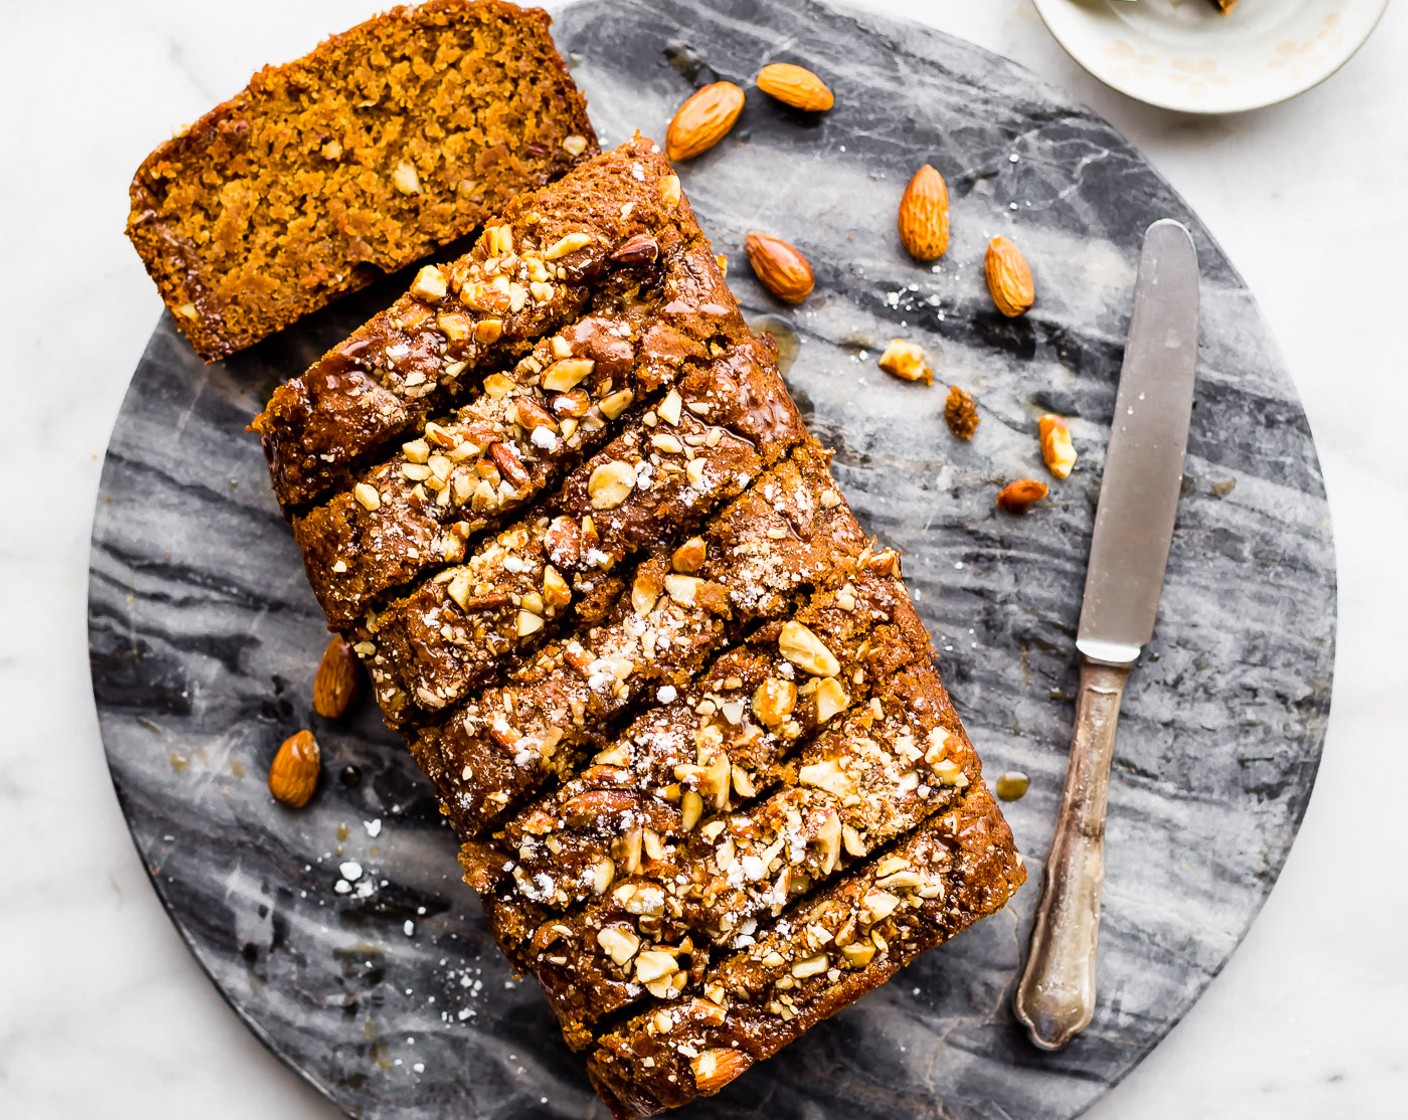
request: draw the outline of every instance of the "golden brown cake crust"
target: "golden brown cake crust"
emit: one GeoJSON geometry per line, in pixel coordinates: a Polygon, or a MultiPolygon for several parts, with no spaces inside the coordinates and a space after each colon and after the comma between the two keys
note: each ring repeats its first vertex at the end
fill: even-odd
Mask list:
{"type": "Polygon", "coordinates": [[[183,332],[206,361],[224,357],[473,230],[517,193],[556,180],[597,146],[584,101],[551,42],[547,13],[495,0],[435,0],[417,7],[398,7],[327,40],[301,60],[261,69],[243,90],[148,155],[133,179],[127,232],[183,332]]]}
{"type": "Polygon", "coordinates": [[[929,949],[1004,904],[1025,872],[934,664],[928,638],[900,578],[898,555],[868,538],[829,473],[830,454],[809,436],[777,370],[775,349],[751,335],[667,162],[640,138],[512,205],[472,251],[375,319],[303,376],[281,387],[258,421],[279,499],[295,512],[298,541],[328,617],[354,638],[389,720],[398,726],[462,840],[461,863],[507,956],[538,978],[571,1047],[589,1051],[592,1081],[618,1117],[638,1117],[709,1095],[929,949]],[[485,304],[509,297],[524,262],[567,266],[508,312],[485,304]],[[494,323],[482,345],[442,346],[470,339],[487,316],[494,323]],[[558,363],[573,363],[572,388],[551,385],[558,363]],[[464,319],[453,340],[440,328],[446,315],[464,319]],[[618,409],[604,403],[625,387],[632,398],[618,409]]]}

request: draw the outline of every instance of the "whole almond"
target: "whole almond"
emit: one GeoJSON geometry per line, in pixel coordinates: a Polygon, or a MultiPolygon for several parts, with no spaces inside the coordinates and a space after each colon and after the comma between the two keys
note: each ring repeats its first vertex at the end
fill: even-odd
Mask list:
{"type": "Polygon", "coordinates": [[[814,289],[814,275],[809,262],[794,246],[775,236],[754,231],[746,236],[746,253],[751,267],[762,284],[776,297],[788,303],[801,303],[814,289]]]}
{"type": "Polygon", "coordinates": [[[690,159],[713,147],[732,129],[744,106],[745,94],[741,88],[726,80],[703,86],[680,106],[669,125],[666,137],[666,151],[671,161],[690,159]]]}
{"type": "Polygon", "coordinates": [[[834,95],[827,85],[813,72],[801,66],[787,63],[774,63],[763,67],[756,79],[757,86],[764,93],[788,105],[801,110],[818,112],[830,110],[834,104],[834,95]]]}
{"type": "Polygon", "coordinates": [[[360,676],[360,664],[349,643],[335,636],[329,642],[324,651],[313,682],[312,697],[313,709],[320,716],[327,719],[337,719],[344,715],[356,697],[360,676]]]}
{"type": "Polygon", "coordinates": [[[946,185],[940,173],[927,163],[915,173],[905,190],[899,206],[897,223],[900,240],[907,251],[916,259],[925,262],[935,260],[946,252],[949,239],[949,203],[946,185]]]}
{"type": "Polygon", "coordinates": [[[1022,315],[1034,304],[1035,288],[1030,268],[1023,254],[1013,242],[1001,236],[992,239],[986,252],[985,269],[987,284],[995,306],[1005,316],[1012,318],[1022,315]]]}
{"type": "Polygon", "coordinates": [[[300,808],[307,804],[315,791],[320,769],[320,750],[314,737],[309,730],[300,730],[285,740],[279,749],[269,770],[268,785],[271,793],[279,802],[294,808],[300,808]]]}
{"type": "Polygon", "coordinates": [[[999,507],[1010,512],[1022,513],[1035,503],[1045,498],[1049,491],[1047,484],[1038,480],[1028,478],[1016,480],[1004,487],[997,496],[996,502],[999,507]]]}

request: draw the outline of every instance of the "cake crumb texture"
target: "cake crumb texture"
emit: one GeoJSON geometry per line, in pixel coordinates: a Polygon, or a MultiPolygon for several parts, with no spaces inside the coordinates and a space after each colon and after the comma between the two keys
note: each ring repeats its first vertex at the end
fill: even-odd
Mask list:
{"type": "Polygon", "coordinates": [[[244,348],[328,303],[473,231],[516,194],[552,182],[598,149],[584,101],[551,41],[547,13],[494,0],[435,0],[415,8],[399,7],[330,38],[297,62],[260,69],[245,89],[152,152],[133,179],[127,232],[179,326],[203,358],[213,361],[244,348]]]}

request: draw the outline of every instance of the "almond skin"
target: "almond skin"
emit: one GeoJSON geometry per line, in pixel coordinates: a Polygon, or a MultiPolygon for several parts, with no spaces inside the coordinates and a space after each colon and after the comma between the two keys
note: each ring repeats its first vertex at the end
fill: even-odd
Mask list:
{"type": "Polygon", "coordinates": [[[320,771],[320,753],[318,745],[312,733],[305,729],[289,737],[280,747],[270,768],[268,782],[271,794],[280,802],[293,808],[300,808],[306,805],[315,791],[320,771]]]}
{"type": "Polygon", "coordinates": [[[671,161],[688,160],[715,146],[732,129],[744,107],[745,92],[732,82],[720,81],[702,87],[681,105],[668,127],[666,138],[666,154],[671,161]]]}
{"type": "Polygon", "coordinates": [[[325,648],[314,679],[312,693],[313,710],[324,719],[338,719],[346,713],[356,696],[360,679],[360,666],[356,655],[349,644],[340,637],[333,637],[325,648]]]}
{"type": "Polygon", "coordinates": [[[899,236],[904,248],[917,260],[926,262],[935,260],[945,253],[949,243],[949,201],[946,185],[940,173],[927,163],[917,171],[908,184],[900,202],[897,221],[899,236]]]}
{"type": "Polygon", "coordinates": [[[756,79],[757,86],[764,93],[790,106],[804,111],[819,112],[830,110],[834,104],[834,95],[827,85],[813,72],[801,66],[787,63],[774,63],[763,67],[756,79]]]}
{"type": "Polygon", "coordinates": [[[1012,318],[1022,316],[1035,302],[1035,287],[1030,268],[1023,254],[1013,242],[1004,237],[999,236],[992,239],[986,252],[985,269],[987,284],[995,306],[1005,316],[1012,318]]]}
{"type": "Polygon", "coordinates": [[[775,296],[784,302],[796,304],[806,299],[814,289],[814,274],[809,262],[795,247],[780,238],[753,230],[746,237],[746,252],[750,265],[761,283],[775,296]]]}
{"type": "Polygon", "coordinates": [[[1027,478],[1014,481],[1002,489],[997,496],[996,503],[999,507],[1010,512],[1023,513],[1031,506],[1046,497],[1049,491],[1047,484],[1038,480],[1027,478]]]}

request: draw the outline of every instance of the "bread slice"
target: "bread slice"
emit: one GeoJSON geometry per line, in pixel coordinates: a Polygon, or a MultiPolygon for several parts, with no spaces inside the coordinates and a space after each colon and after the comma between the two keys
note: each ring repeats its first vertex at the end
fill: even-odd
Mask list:
{"type": "Polygon", "coordinates": [[[597,148],[585,104],[551,41],[546,13],[495,0],[433,0],[416,8],[397,7],[323,43],[301,60],[260,70],[245,89],[148,155],[133,179],[127,232],[179,326],[202,357],[210,361],[237,352],[335,299],[472,232],[517,194],[555,180],[597,148]]]}
{"type": "Polygon", "coordinates": [[[898,555],[868,539],[829,473],[830,455],[810,437],[776,367],[774,347],[750,333],[672,172],[654,145],[639,138],[509,206],[468,256],[449,264],[302,376],[280,388],[256,423],[320,602],[366,662],[387,720],[398,727],[462,840],[461,863],[507,956],[538,979],[571,1047],[588,1052],[591,1078],[617,1117],[639,1117],[709,1094],[1005,901],[1026,877],[901,580],[898,555]],[[546,281],[518,272],[556,262],[546,281]]]}

